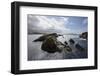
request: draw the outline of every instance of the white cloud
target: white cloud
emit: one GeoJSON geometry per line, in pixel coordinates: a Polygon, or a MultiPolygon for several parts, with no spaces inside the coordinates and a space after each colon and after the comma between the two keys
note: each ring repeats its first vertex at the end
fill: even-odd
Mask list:
{"type": "Polygon", "coordinates": [[[64,24],[66,22],[67,23],[68,22],[68,18],[62,17],[57,17],[59,18],[58,20],[56,16],[56,19],[55,17],[49,18],[49,15],[48,17],[46,16],[38,16],[32,15],[28,15],[28,22],[29,32],[31,29],[31,31],[36,32],[40,32],[44,33],[42,32],[46,33],[44,32],[53,33],[53,32],[60,33],[66,33],[70,30],[69,29],[68,30],[64,24]]]}

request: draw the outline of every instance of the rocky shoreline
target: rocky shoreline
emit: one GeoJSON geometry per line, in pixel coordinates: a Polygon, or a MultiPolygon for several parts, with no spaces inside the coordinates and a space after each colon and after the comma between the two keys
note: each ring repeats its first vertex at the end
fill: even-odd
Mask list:
{"type": "MultiPolygon", "coordinates": [[[[46,34],[42,36],[41,36],[33,41],[34,42],[42,42],[41,48],[42,50],[47,52],[48,53],[52,53],[59,52],[59,53],[63,51],[70,52],[72,52],[72,47],[71,49],[70,45],[75,45],[75,48],[79,50],[83,51],[86,49],[83,47],[78,43],[76,43],[71,37],[70,40],[68,42],[66,41],[63,43],[57,40],[57,37],[62,36],[64,36],[56,33],[52,33],[50,34],[46,34]]],[[[85,32],[79,35],[81,36],[78,37],[85,39],[87,39],[87,32],[85,32]]]]}

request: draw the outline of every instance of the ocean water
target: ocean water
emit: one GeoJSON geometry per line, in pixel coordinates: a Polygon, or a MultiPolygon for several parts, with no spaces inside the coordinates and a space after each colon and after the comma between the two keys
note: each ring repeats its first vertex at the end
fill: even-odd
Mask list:
{"type": "Polygon", "coordinates": [[[79,35],[67,35],[59,36],[57,39],[57,40],[62,42],[63,44],[66,40],[67,41],[69,45],[72,49],[72,52],[69,52],[69,53],[65,51],[60,52],[62,53],[57,52],[53,53],[48,53],[42,50],[41,49],[42,42],[31,42],[33,41],[39,37],[43,35],[41,34],[29,34],[28,37],[28,41],[27,39],[28,43],[28,59],[29,61],[36,60],[49,60],[64,59],[77,59],[84,58],[88,58],[88,52],[87,47],[88,43],[87,45],[87,40],[79,38],[79,35]],[[76,48],[75,45],[76,43],[77,45],[77,43],[81,45],[85,50],[82,51],[76,48]],[[75,44],[73,45],[69,43],[69,39],[73,39],[75,42],[75,44]]]}

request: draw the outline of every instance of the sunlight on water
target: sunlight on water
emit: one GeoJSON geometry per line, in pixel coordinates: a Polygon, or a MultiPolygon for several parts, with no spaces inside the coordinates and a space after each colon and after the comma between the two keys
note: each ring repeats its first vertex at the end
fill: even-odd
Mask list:
{"type": "Polygon", "coordinates": [[[72,39],[79,38],[79,35],[62,35],[64,36],[59,36],[57,39],[63,43],[66,41],[68,42],[72,37],[72,39]]]}

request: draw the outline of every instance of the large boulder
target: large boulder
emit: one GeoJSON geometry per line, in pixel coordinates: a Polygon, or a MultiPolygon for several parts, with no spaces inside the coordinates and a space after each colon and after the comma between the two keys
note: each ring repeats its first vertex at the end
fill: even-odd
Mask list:
{"type": "Polygon", "coordinates": [[[57,37],[62,35],[58,35],[57,33],[52,33],[50,34],[43,34],[45,35],[38,37],[40,38],[35,39],[34,42],[41,41],[43,41],[48,37],[50,36],[57,37]]]}
{"type": "Polygon", "coordinates": [[[57,39],[51,36],[50,36],[46,38],[42,44],[41,49],[45,51],[50,53],[61,52],[61,50],[57,47],[58,43],[57,45],[57,39]]]}
{"type": "Polygon", "coordinates": [[[45,41],[43,41],[41,48],[43,50],[49,53],[53,53],[57,52],[61,53],[59,52],[66,51],[71,52],[72,50],[68,45],[64,44],[56,39],[56,37],[50,36],[48,37],[47,37],[45,41]]]}

